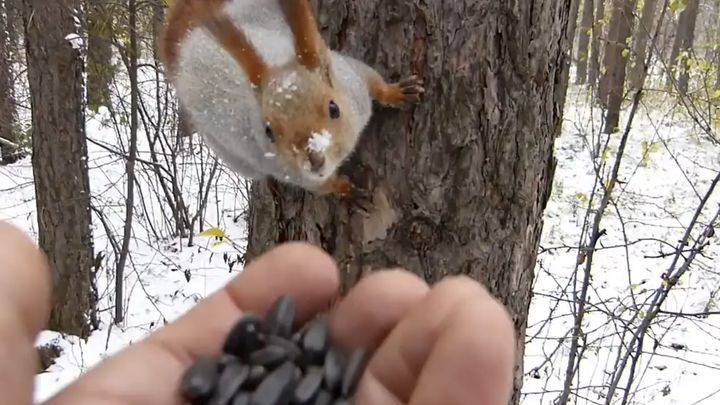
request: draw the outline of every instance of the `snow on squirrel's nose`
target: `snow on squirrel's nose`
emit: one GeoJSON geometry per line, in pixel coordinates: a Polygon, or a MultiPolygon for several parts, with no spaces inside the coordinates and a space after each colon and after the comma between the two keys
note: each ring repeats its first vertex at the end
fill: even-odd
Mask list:
{"type": "Polygon", "coordinates": [[[316,152],[323,153],[327,150],[331,143],[332,134],[324,129],[320,132],[313,132],[309,138],[307,142],[307,149],[312,152],[316,152]]]}

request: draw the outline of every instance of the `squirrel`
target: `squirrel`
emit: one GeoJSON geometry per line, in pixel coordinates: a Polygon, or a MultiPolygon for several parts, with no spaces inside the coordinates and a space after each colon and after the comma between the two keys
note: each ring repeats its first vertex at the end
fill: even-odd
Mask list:
{"type": "Polygon", "coordinates": [[[389,107],[402,108],[419,103],[424,90],[422,81],[414,75],[394,83],[388,83],[377,71],[361,61],[329,49],[320,34],[309,0],[178,0],[171,6],[160,40],[160,57],[180,101],[195,128],[215,153],[232,169],[247,178],[260,179],[270,176],[283,183],[292,184],[321,195],[330,193],[343,198],[353,198],[358,190],[346,177],[337,174],[338,168],[353,151],[371,115],[373,100],[389,107]]]}

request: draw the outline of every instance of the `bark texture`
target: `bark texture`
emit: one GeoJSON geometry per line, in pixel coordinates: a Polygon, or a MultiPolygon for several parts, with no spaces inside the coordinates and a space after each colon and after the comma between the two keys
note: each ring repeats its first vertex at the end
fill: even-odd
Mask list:
{"type": "Polygon", "coordinates": [[[14,30],[12,22],[12,13],[7,10],[5,2],[0,2],[0,138],[8,142],[0,141],[0,163],[7,164],[15,162],[18,158],[16,149],[12,144],[17,144],[16,127],[16,121],[17,113],[16,109],[12,62],[12,45],[10,32],[14,30]]]}
{"type": "Polygon", "coordinates": [[[658,0],[644,0],[642,14],[635,34],[633,40],[633,54],[634,62],[629,71],[628,75],[629,89],[636,90],[640,89],[644,82],[645,78],[645,64],[648,54],[648,46],[653,34],[654,24],[657,8],[658,0]]]}
{"type": "Polygon", "coordinates": [[[594,0],[584,0],[583,5],[583,9],[579,33],[576,72],[576,84],[584,84],[587,82],[590,39],[591,32],[593,28],[594,20],[594,0]]]}
{"type": "MultiPolygon", "coordinates": [[[[569,54],[565,59],[563,69],[561,76],[561,87],[560,92],[564,98],[566,94],[570,79],[570,74],[571,66],[573,62],[575,53],[574,48],[575,38],[577,30],[577,23],[581,0],[571,0],[570,13],[566,30],[566,42],[568,45],[568,50],[569,54]]],[[[560,99],[561,104],[564,104],[564,99],[560,99]]]]}
{"type": "MultiPolygon", "coordinates": [[[[685,95],[688,89],[689,76],[687,58],[678,59],[683,53],[691,51],[694,43],[695,31],[696,23],[699,10],[699,0],[688,0],[684,9],[682,10],[678,19],[677,30],[671,54],[670,62],[671,74],[677,79],[677,89],[680,94],[685,95]]],[[[668,84],[672,84],[671,80],[668,84]]]]}
{"type": "Polygon", "coordinates": [[[50,329],[84,337],[89,334],[88,316],[91,312],[91,273],[93,258],[89,188],[83,102],[83,61],[80,53],[65,36],[77,32],[71,11],[82,9],[79,1],[22,0],[32,112],[33,140],[33,155],[32,160],[36,190],[39,244],[49,258],[53,276],[53,299],[49,325],[50,329]]]}
{"type": "Polygon", "coordinates": [[[610,23],[608,30],[608,41],[605,48],[603,63],[604,71],[600,79],[601,100],[607,109],[604,126],[604,133],[614,133],[618,127],[621,107],[625,96],[626,69],[629,55],[628,40],[631,36],[634,23],[634,11],[637,0],[613,0],[610,23]]]}
{"type": "Polygon", "coordinates": [[[542,216],[551,188],[554,165],[552,146],[562,118],[560,82],[567,49],[566,34],[571,1],[518,0],[506,2],[488,0],[427,1],[369,0],[362,1],[320,1],[318,20],[331,47],[367,61],[392,81],[415,72],[425,79],[426,93],[424,101],[408,113],[377,108],[357,150],[342,171],[370,190],[374,204],[367,216],[329,197],[320,198],[272,181],[255,182],[252,190],[248,260],[279,243],[292,240],[307,240],[334,254],[341,270],[345,290],[371,271],[400,265],[434,283],[449,275],[464,274],[480,281],[507,306],[514,319],[518,341],[514,401],[518,401],[523,378],[522,365],[523,346],[537,248],[542,228],[542,216]]]}
{"type": "Polygon", "coordinates": [[[605,4],[605,0],[595,0],[595,15],[593,25],[591,48],[591,57],[588,75],[588,81],[592,87],[598,86],[598,80],[600,76],[600,64],[602,49],[601,37],[604,37],[604,30],[605,4]]]}

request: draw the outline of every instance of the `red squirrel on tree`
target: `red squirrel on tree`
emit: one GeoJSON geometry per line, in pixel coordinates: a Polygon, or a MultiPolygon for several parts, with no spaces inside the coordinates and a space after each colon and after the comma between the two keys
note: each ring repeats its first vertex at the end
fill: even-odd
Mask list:
{"type": "Polygon", "coordinates": [[[160,44],[161,58],[181,102],[195,128],[205,141],[228,166],[247,178],[258,179],[270,176],[282,182],[295,185],[319,194],[331,193],[341,197],[351,197],[355,188],[347,179],[337,174],[337,169],[352,152],[371,115],[372,99],[386,106],[400,108],[419,102],[424,89],[416,75],[395,83],[387,83],[378,72],[361,61],[328,49],[318,30],[309,0],[178,0],[171,6],[160,44]]]}

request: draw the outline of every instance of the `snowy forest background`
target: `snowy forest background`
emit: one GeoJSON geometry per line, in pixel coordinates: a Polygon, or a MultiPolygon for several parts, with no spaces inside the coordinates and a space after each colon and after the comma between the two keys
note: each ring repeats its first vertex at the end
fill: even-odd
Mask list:
{"type": "MultiPolygon", "coordinates": [[[[537,259],[525,348],[523,404],[712,404],[720,402],[720,266],[715,228],[720,220],[720,140],[720,0],[575,0],[570,3],[571,62],[564,75],[567,92],[562,129],[555,142],[557,166],[537,259]]],[[[93,279],[84,306],[77,307],[86,324],[66,317],[51,320],[52,331],[43,332],[37,343],[43,358],[36,380],[36,400],[42,401],[106,357],[170,322],[243,270],[250,183],[229,171],[190,129],[163,74],[156,45],[168,1],[87,0],[63,38],[53,37],[58,30],[47,30],[46,37],[25,35],[27,0],[0,0],[0,217],[39,239],[38,212],[46,202],[37,198],[36,184],[52,184],[62,196],[65,174],[33,169],[42,159],[62,159],[86,171],[90,210],[73,207],[73,218],[59,235],[77,233],[91,252],[81,269],[93,279]],[[28,66],[42,42],[68,41],[76,51],[79,71],[75,85],[83,86],[85,98],[68,109],[83,113],[82,131],[72,131],[72,123],[61,124],[56,137],[72,136],[73,142],[47,140],[41,149],[33,138],[32,108],[42,114],[50,100],[31,94],[29,82],[54,65],[28,66]]],[[[72,103],[64,94],[56,94],[52,102],[72,103]]]]}

